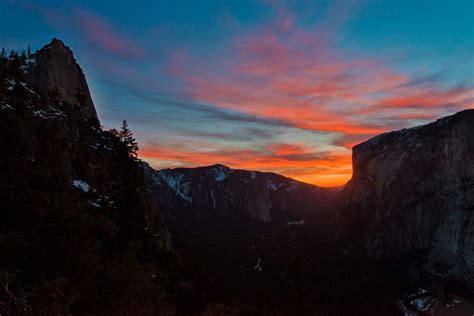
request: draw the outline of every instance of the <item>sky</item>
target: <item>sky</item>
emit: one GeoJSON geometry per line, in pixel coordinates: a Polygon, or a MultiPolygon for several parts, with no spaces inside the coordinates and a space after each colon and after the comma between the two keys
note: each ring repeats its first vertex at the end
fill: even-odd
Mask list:
{"type": "Polygon", "coordinates": [[[193,167],[220,163],[234,168],[276,172],[298,180],[326,187],[344,185],[352,176],[351,147],[382,132],[416,126],[474,106],[474,1],[435,0],[285,1],[269,0],[207,1],[203,0],[135,1],[32,1],[0,0],[0,46],[10,49],[39,49],[55,37],[62,39],[73,51],[86,75],[100,119],[105,128],[119,127],[122,120],[127,120],[139,143],[139,156],[156,168],[193,167]]]}

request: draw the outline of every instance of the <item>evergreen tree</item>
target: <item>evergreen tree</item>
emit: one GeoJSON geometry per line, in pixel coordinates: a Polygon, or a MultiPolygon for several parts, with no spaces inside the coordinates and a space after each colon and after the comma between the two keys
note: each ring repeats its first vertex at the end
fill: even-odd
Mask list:
{"type": "Polygon", "coordinates": [[[31,50],[30,45],[28,45],[27,52],[27,57],[30,58],[31,56],[31,50]]]}
{"type": "Polygon", "coordinates": [[[138,145],[134,137],[132,132],[128,127],[126,120],[123,120],[123,122],[119,132],[118,135],[122,144],[124,144],[128,152],[129,157],[136,159],[138,150],[138,145]]]}
{"type": "Polygon", "coordinates": [[[6,51],[4,47],[3,47],[1,51],[1,55],[0,55],[2,59],[6,58],[6,51]]]}
{"type": "Polygon", "coordinates": [[[8,65],[8,71],[14,79],[19,80],[23,79],[22,78],[22,72],[20,68],[22,63],[21,62],[20,58],[16,52],[12,50],[10,54],[8,65]]]}

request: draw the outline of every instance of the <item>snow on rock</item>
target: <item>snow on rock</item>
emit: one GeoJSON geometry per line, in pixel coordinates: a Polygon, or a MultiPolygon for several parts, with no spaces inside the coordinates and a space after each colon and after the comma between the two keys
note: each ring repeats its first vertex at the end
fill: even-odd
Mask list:
{"type": "Polygon", "coordinates": [[[5,81],[6,85],[6,89],[11,91],[12,90],[13,90],[15,85],[17,84],[15,80],[6,79],[5,81]]]}
{"type": "Polygon", "coordinates": [[[19,82],[28,92],[37,96],[39,96],[33,89],[29,88],[27,84],[24,82],[19,82]]]}
{"type": "Polygon", "coordinates": [[[89,184],[82,180],[73,180],[72,185],[73,186],[79,189],[80,189],[86,193],[87,193],[92,190],[93,190],[89,185],[89,184]]]}
{"type": "Polygon", "coordinates": [[[29,87],[28,87],[27,83],[23,82],[17,82],[13,79],[6,79],[5,81],[6,85],[6,89],[12,91],[17,84],[19,84],[26,90],[30,93],[35,95],[38,96],[38,95],[34,90],[29,87]]]}
{"type": "Polygon", "coordinates": [[[420,312],[424,313],[429,312],[436,303],[435,299],[428,290],[420,288],[416,293],[408,295],[407,298],[403,299],[399,302],[399,308],[403,313],[404,316],[416,316],[420,314],[420,312]]]}
{"type": "Polygon", "coordinates": [[[63,111],[62,111],[51,106],[49,106],[45,111],[44,109],[36,110],[32,111],[33,115],[42,119],[62,119],[66,117],[66,116],[63,111]]]}
{"type": "Polygon", "coordinates": [[[266,187],[271,190],[274,191],[275,191],[282,187],[284,185],[281,183],[276,183],[270,180],[267,180],[266,183],[266,187]]]}
{"type": "Polygon", "coordinates": [[[301,225],[304,225],[305,224],[305,220],[302,220],[298,221],[291,221],[286,223],[285,226],[301,225]]]}
{"type": "Polygon", "coordinates": [[[291,181],[287,186],[285,190],[287,191],[291,191],[296,189],[300,186],[299,185],[296,181],[291,181]]]}
{"type": "Polygon", "coordinates": [[[190,195],[190,185],[185,179],[184,175],[179,173],[175,173],[171,170],[163,170],[159,172],[160,178],[181,198],[186,201],[190,203],[193,201],[190,195]]]}
{"type": "Polygon", "coordinates": [[[91,201],[90,203],[92,206],[96,208],[100,208],[101,207],[99,201],[99,200],[97,201],[91,201]]]}
{"type": "Polygon", "coordinates": [[[256,179],[257,177],[257,173],[255,171],[251,171],[250,175],[251,177],[251,179],[256,179]]]}
{"type": "Polygon", "coordinates": [[[254,268],[257,272],[261,272],[262,270],[262,262],[261,258],[258,258],[256,265],[255,264],[254,268]]]}
{"type": "Polygon", "coordinates": [[[47,117],[47,113],[43,110],[36,110],[32,112],[34,116],[44,119],[45,119],[49,118],[47,117]]]}
{"type": "Polygon", "coordinates": [[[12,111],[13,109],[14,108],[10,105],[5,103],[4,104],[0,104],[0,111],[5,112],[12,111]]]}
{"type": "Polygon", "coordinates": [[[215,165],[208,171],[208,175],[213,176],[214,178],[217,182],[221,182],[224,181],[231,172],[231,169],[225,166],[221,165],[215,165]]]}
{"type": "Polygon", "coordinates": [[[37,61],[36,60],[34,57],[30,57],[25,60],[24,65],[21,66],[22,71],[26,73],[28,70],[30,66],[35,65],[37,61]]]}

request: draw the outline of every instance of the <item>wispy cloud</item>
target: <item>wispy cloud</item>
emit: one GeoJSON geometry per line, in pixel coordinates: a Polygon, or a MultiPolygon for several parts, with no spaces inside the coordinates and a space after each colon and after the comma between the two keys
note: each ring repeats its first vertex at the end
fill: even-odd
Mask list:
{"type": "MultiPolygon", "coordinates": [[[[205,35],[205,27],[195,27],[188,19],[183,32],[182,21],[163,21],[163,25],[148,26],[151,17],[139,30],[147,34],[130,33],[119,21],[92,10],[94,6],[80,7],[66,2],[57,7],[10,0],[17,5],[37,13],[54,29],[63,34],[69,34],[82,49],[79,54],[100,77],[100,85],[109,80],[107,102],[98,102],[101,118],[114,124],[124,118],[129,120],[141,144],[140,156],[150,161],[155,167],[192,166],[223,163],[234,167],[279,172],[297,179],[323,185],[341,185],[351,177],[351,147],[379,133],[420,124],[474,105],[473,77],[465,79],[466,58],[450,58],[449,64],[426,68],[421,56],[382,55],[379,51],[370,52],[371,45],[355,50],[346,31],[355,16],[367,2],[350,0],[314,2],[314,12],[291,11],[292,2],[265,0],[258,2],[258,17],[250,21],[237,15],[232,6],[226,7],[220,17],[208,19],[216,22],[220,31],[205,35]],[[262,1],[267,10],[262,11],[262,1]]],[[[217,29],[213,23],[208,28],[217,29]]]]}
{"type": "Polygon", "coordinates": [[[39,5],[33,2],[21,1],[14,1],[11,3],[35,12],[44,18],[47,23],[58,30],[65,31],[65,30],[75,34],[92,49],[99,49],[115,56],[131,59],[142,58],[146,53],[146,49],[139,44],[124,32],[107,20],[106,18],[86,9],[76,6],[71,7],[66,10],[39,5]]]}
{"type": "MultiPolygon", "coordinates": [[[[389,118],[396,119],[398,114],[390,110],[397,108],[435,108],[450,111],[473,105],[468,103],[474,94],[471,86],[447,87],[439,84],[441,73],[413,77],[386,64],[381,60],[370,57],[349,57],[332,44],[332,39],[338,37],[339,26],[349,19],[349,12],[338,3],[328,9],[327,17],[310,28],[303,29],[295,25],[293,16],[274,2],[269,2],[278,11],[275,20],[260,26],[260,28],[231,40],[229,52],[221,62],[213,60],[208,63],[187,56],[179,71],[177,63],[173,63],[174,75],[180,76],[189,87],[189,97],[197,101],[210,103],[219,107],[261,117],[287,121],[294,126],[317,131],[340,133],[345,137],[351,134],[353,139],[374,135],[393,127],[386,124],[389,118]]],[[[408,117],[406,113],[400,112],[403,117],[408,117]]]]}

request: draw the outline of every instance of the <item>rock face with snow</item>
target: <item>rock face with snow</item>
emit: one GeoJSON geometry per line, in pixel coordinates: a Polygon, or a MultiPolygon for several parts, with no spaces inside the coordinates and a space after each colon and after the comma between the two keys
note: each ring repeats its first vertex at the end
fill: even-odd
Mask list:
{"type": "Polygon", "coordinates": [[[222,165],[214,165],[209,167],[167,169],[154,172],[148,168],[148,186],[155,196],[156,202],[175,213],[183,212],[186,208],[187,215],[226,216],[251,218],[266,222],[279,219],[300,219],[322,213],[328,206],[335,194],[333,190],[322,188],[297,181],[277,174],[233,169],[222,165]]]}
{"type": "Polygon", "coordinates": [[[448,282],[454,282],[474,291],[474,110],[466,110],[427,125],[380,135],[353,148],[353,177],[344,189],[345,205],[338,213],[336,223],[339,238],[349,243],[355,242],[363,247],[369,255],[381,259],[415,260],[421,265],[414,269],[416,275],[424,269],[424,274],[448,282]]]}
{"type": "MultiPolygon", "coordinates": [[[[60,41],[55,39],[25,60],[18,58],[1,58],[0,63],[2,68],[0,92],[0,198],[5,203],[0,216],[1,228],[15,226],[18,231],[22,229],[29,230],[28,216],[48,216],[56,210],[74,204],[80,209],[104,212],[117,212],[120,203],[117,199],[117,193],[124,189],[116,184],[124,180],[120,172],[116,170],[120,159],[127,161],[127,153],[118,153],[117,138],[113,133],[101,129],[85,78],[71,51],[60,41]]],[[[143,187],[138,186],[133,192],[139,194],[133,198],[141,209],[139,224],[132,229],[142,233],[146,224],[148,228],[147,233],[161,245],[167,245],[167,231],[157,209],[142,196],[143,187]]],[[[135,178],[142,179],[137,173],[135,178]]],[[[0,240],[3,235],[3,230],[0,234],[0,240]]]]}
{"type": "Polygon", "coordinates": [[[38,51],[29,58],[23,67],[25,71],[25,76],[26,82],[35,87],[40,91],[47,92],[53,91],[57,92],[61,101],[66,102],[77,107],[76,111],[81,112],[84,118],[97,120],[97,116],[86,80],[81,68],[77,63],[72,52],[61,40],[53,39],[50,43],[38,51]]]}

